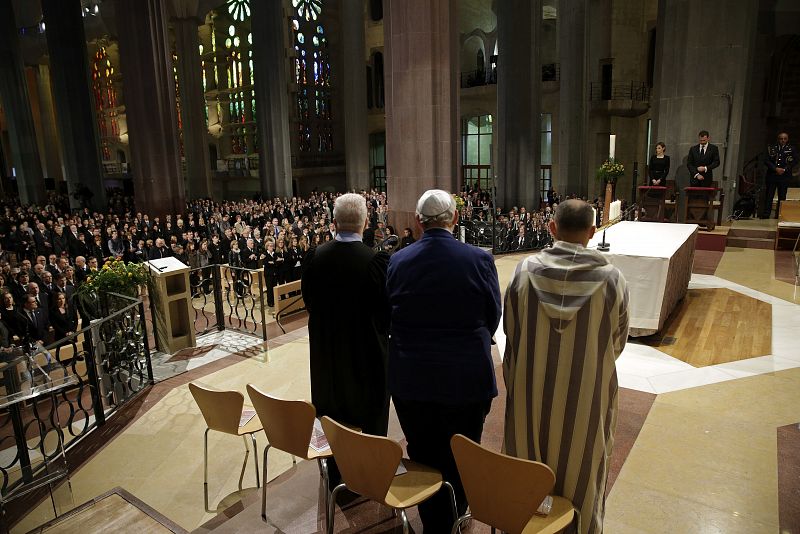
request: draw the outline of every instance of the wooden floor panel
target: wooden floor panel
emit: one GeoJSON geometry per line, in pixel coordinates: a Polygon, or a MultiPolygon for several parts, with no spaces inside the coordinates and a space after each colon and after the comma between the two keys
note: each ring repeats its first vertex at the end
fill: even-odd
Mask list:
{"type": "Polygon", "coordinates": [[[644,340],[645,343],[671,356],[697,367],[713,365],[768,355],[772,353],[772,306],[767,303],[725,288],[708,289],[690,289],[684,299],[673,313],[661,333],[644,340]]]}

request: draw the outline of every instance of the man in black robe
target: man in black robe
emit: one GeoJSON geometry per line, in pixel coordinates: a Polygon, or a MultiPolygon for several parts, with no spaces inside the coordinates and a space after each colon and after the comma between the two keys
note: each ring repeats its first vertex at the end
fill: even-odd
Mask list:
{"type": "MultiPolygon", "coordinates": [[[[326,415],[341,423],[360,428],[365,433],[385,436],[388,428],[389,397],[386,385],[389,312],[385,288],[388,254],[375,252],[361,241],[367,218],[365,199],[358,194],[346,194],[337,198],[334,209],[334,221],[337,231],[335,240],[310,250],[306,257],[302,279],[302,293],[309,316],[310,369],[312,400],[319,416],[326,415]]],[[[338,481],[338,471],[331,462],[329,466],[332,488],[338,481]]]]}

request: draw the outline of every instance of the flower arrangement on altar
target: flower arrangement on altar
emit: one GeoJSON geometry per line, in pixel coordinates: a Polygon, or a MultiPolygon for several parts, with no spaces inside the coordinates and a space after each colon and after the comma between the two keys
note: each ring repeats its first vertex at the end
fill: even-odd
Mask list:
{"type": "Polygon", "coordinates": [[[465,206],[465,202],[464,199],[460,196],[456,194],[452,194],[456,207],[456,212],[457,210],[460,214],[465,206]]]}
{"type": "Polygon", "coordinates": [[[78,293],[83,294],[96,293],[100,291],[117,293],[137,298],[139,294],[139,287],[146,285],[150,277],[149,268],[143,263],[126,262],[119,260],[106,262],[101,269],[90,274],[79,288],[78,293]]]}
{"type": "Polygon", "coordinates": [[[597,170],[596,175],[598,179],[605,183],[615,183],[623,175],[625,170],[623,164],[618,162],[614,158],[610,158],[604,162],[597,170]]]}

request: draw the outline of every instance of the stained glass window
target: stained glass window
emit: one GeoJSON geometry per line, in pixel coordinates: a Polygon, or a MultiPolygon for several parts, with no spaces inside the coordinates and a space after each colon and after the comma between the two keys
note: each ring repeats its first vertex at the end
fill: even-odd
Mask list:
{"type": "Polygon", "coordinates": [[[250,4],[249,0],[228,0],[227,4],[228,12],[233,19],[242,22],[249,17],[250,13],[250,4]]]}
{"type": "Polygon", "coordinates": [[[102,160],[107,161],[111,159],[109,144],[109,139],[119,139],[119,132],[117,102],[117,96],[113,78],[115,71],[105,47],[101,46],[95,54],[92,60],[92,88],[95,100],[97,122],[100,138],[102,160]]]}
{"type": "Polygon", "coordinates": [[[333,150],[333,141],[331,81],[331,70],[328,40],[321,18],[323,7],[323,0],[292,0],[294,12],[291,22],[291,27],[295,51],[294,66],[294,82],[297,87],[296,100],[298,147],[301,152],[328,152],[333,150]]]}

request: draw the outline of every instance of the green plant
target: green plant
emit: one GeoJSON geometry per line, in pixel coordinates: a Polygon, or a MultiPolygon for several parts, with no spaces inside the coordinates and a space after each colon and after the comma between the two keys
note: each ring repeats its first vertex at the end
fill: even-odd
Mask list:
{"type": "Polygon", "coordinates": [[[100,270],[90,274],[78,290],[79,294],[103,292],[112,292],[134,297],[138,296],[140,286],[146,285],[150,277],[149,268],[143,263],[124,262],[120,260],[106,262],[100,270]]]}

